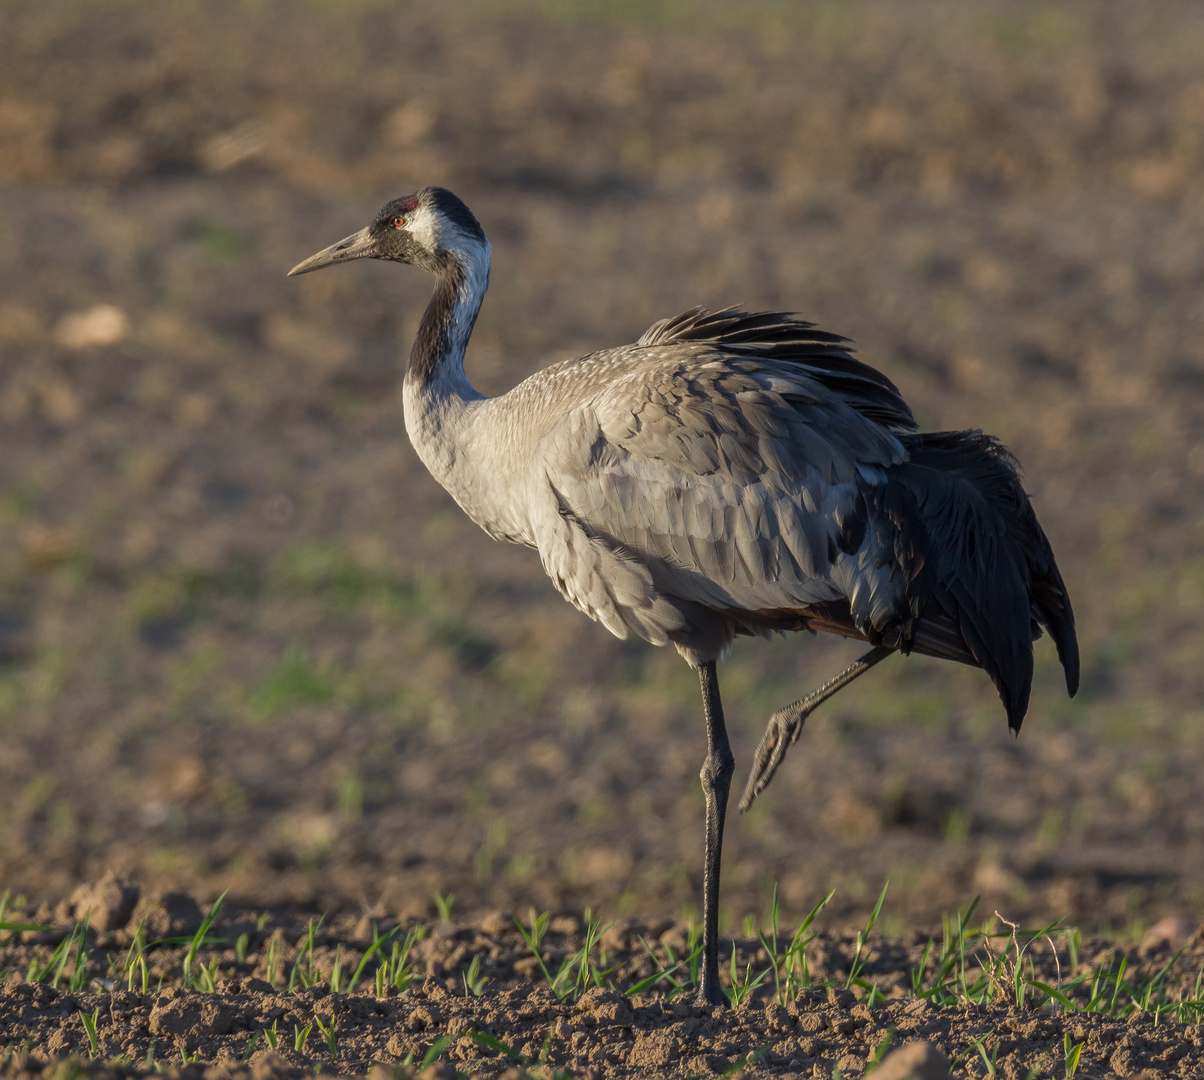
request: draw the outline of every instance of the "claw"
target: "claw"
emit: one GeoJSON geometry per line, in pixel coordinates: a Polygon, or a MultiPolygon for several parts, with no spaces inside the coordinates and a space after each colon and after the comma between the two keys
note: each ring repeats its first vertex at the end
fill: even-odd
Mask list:
{"type": "Polygon", "coordinates": [[[787,747],[798,739],[806,719],[817,707],[843,687],[864,673],[895,650],[877,645],[841,673],[808,695],[773,714],[755,754],[748,780],[738,805],[741,815],[748,810],[757,796],[768,786],[785,755],[787,747]]]}
{"type": "Polygon", "coordinates": [[[797,740],[810,709],[794,711],[804,702],[798,702],[793,706],[775,712],[771,717],[766,731],[757,749],[746,785],[738,805],[740,813],[746,812],[759,794],[768,786],[785,755],[787,747],[797,740]]]}

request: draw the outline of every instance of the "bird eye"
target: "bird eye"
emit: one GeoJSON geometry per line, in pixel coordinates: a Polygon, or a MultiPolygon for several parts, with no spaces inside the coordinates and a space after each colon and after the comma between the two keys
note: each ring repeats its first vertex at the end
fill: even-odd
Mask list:
{"type": "Polygon", "coordinates": [[[400,229],[406,224],[406,219],[402,216],[398,216],[393,219],[392,223],[393,227],[400,229]]]}

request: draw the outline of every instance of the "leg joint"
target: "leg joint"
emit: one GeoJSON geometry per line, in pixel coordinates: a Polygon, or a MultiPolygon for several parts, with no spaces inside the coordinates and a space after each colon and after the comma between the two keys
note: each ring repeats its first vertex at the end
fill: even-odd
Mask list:
{"type": "Polygon", "coordinates": [[[704,791],[711,791],[728,786],[734,773],[734,758],[729,747],[714,748],[704,760],[700,772],[700,780],[704,791]]]}

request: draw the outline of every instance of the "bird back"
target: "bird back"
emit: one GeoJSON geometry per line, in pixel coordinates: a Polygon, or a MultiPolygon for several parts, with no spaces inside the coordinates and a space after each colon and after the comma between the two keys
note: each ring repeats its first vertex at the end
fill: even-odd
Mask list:
{"type": "Polygon", "coordinates": [[[638,339],[637,346],[680,344],[708,345],[738,356],[754,356],[763,361],[774,361],[797,365],[866,418],[894,432],[914,432],[917,426],[912,411],[893,382],[876,369],[855,358],[848,338],[822,330],[788,313],[774,312],[750,313],[736,307],[713,312],[697,307],[654,324],[638,339]]]}

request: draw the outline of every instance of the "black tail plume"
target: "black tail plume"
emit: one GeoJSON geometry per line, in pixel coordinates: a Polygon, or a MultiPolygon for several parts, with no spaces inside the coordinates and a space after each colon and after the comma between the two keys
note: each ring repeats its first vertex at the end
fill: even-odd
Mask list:
{"type": "Polygon", "coordinates": [[[912,640],[922,652],[925,624],[954,624],[971,655],[993,680],[1005,708],[1010,729],[1018,733],[1029,703],[1033,668],[1032,643],[1045,627],[1053,637],[1072,697],[1078,688],[1079,658],[1071,604],[1048,541],[1035,516],[1022,485],[1016,460],[997,440],[976,430],[903,436],[910,460],[892,469],[881,507],[896,525],[896,560],[914,576],[907,593],[921,600],[912,640]]]}

